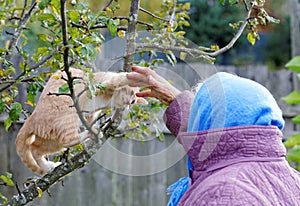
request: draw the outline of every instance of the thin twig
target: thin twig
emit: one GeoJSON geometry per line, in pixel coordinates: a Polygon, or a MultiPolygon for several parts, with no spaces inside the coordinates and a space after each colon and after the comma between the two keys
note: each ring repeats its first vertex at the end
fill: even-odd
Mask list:
{"type": "Polygon", "coordinates": [[[246,0],[243,0],[243,1],[246,11],[249,11],[249,8],[246,0]]]}
{"type": "MultiPolygon", "coordinates": [[[[97,24],[93,26],[89,27],[84,25],[77,24],[73,22],[71,22],[71,24],[73,27],[85,29],[87,30],[92,29],[107,28],[107,25],[105,24],[97,24]]],[[[127,27],[123,26],[118,26],[117,29],[117,31],[121,30],[126,31],[127,29],[127,27]]]]}
{"type": "Polygon", "coordinates": [[[37,5],[36,0],[33,0],[30,9],[26,12],[28,13],[24,14],[20,21],[16,30],[9,45],[8,50],[9,51],[8,54],[7,58],[9,61],[11,54],[12,56],[13,51],[17,44],[19,40],[23,30],[24,30],[24,26],[26,25],[30,18],[32,13],[36,6],[37,5]]]}
{"type": "Polygon", "coordinates": [[[19,188],[19,186],[17,182],[15,182],[15,186],[20,197],[21,197],[21,192],[19,188]]]}
{"type": "Polygon", "coordinates": [[[110,6],[113,1],[114,0],[110,0],[107,4],[102,10],[103,11],[105,11],[106,8],[110,6]]]}
{"type": "Polygon", "coordinates": [[[48,92],[47,96],[48,95],[51,96],[49,95],[62,96],[67,96],[72,97],[70,93],[58,93],[52,92],[48,92]]]}
{"type": "Polygon", "coordinates": [[[59,38],[61,37],[57,34],[56,33],[56,32],[51,29],[47,27],[43,24],[41,24],[41,27],[49,31],[53,34],[58,38],[59,38]]]}
{"type": "Polygon", "coordinates": [[[63,53],[64,67],[64,71],[66,72],[68,81],[67,81],[69,88],[70,92],[70,96],[72,97],[74,103],[74,107],[75,107],[79,118],[84,127],[96,138],[94,138],[97,144],[98,142],[98,135],[94,132],[90,126],[86,121],[81,111],[79,101],[75,94],[74,89],[73,83],[74,79],[72,76],[70,69],[69,60],[69,53],[68,36],[66,18],[66,0],[60,0],[61,4],[61,11],[60,9],[61,14],[62,28],[63,41],[64,49],[63,53]]]}
{"type": "MultiPolygon", "coordinates": [[[[149,28],[153,29],[153,25],[149,23],[138,20],[137,21],[136,23],[138,24],[147,26],[149,28]]],[[[126,20],[129,22],[129,17],[123,16],[116,16],[114,17],[113,18],[113,19],[126,20]]]]}
{"type": "Polygon", "coordinates": [[[136,44],[136,48],[142,49],[145,48],[154,49],[158,49],[164,51],[170,50],[173,51],[183,52],[194,55],[205,56],[215,57],[227,51],[231,48],[232,48],[238,39],[242,34],[244,30],[247,25],[247,22],[250,17],[252,9],[252,7],[251,7],[247,14],[247,15],[243,23],[236,34],[228,44],[222,48],[216,51],[212,52],[206,52],[198,49],[186,48],[174,46],[164,46],[156,44],[140,43],[136,44]]]}
{"type": "Polygon", "coordinates": [[[24,3],[24,4],[20,17],[20,19],[23,18],[25,11],[25,10],[27,6],[27,0],[25,0],[24,3]]]}
{"type": "Polygon", "coordinates": [[[0,93],[1,92],[5,90],[11,86],[23,76],[25,75],[25,71],[24,71],[18,76],[17,76],[15,80],[10,82],[5,86],[0,89],[0,93]]]}
{"type": "Polygon", "coordinates": [[[166,21],[164,22],[169,21],[165,19],[160,17],[145,9],[141,7],[140,6],[139,10],[153,17],[154,18],[158,19],[162,21],[166,21]]]}
{"type": "Polygon", "coordinates": [[[170,18],[169,23],[170,21],[171,26],[173,26],[173,23],[176,19],[176,5],[177,5],[175,0],[173,0],[173,10],[171,15],[170,18]]]}
{"type": "MultiPolygon", "coordinates": [[[[34,80],[33,77],[31,77],[24,79],[20,80],[22,76],[23,77],[26,73],[26,71],[24,71],[13,80],[3,81],[0,82],[0,86],[2,84],[7,84],[7,85],[1,88],[0,91],[1,92],[7,89],[15,83],[19,81],[22,82],[30,82],[34,80]]],[[[52,55],[49,55],[49,56],[45,58],[36,64],[30,67],[31,70],[34,70],[38,68],[44,64],[48,60],[52,58],[52,55]]]]}
{"type": "Polygon", "coordinates": [[[51,55],[48,56],[44,58],[40,61],[34,65],[29,68],[32,70],[34,70],[38,68],[47,62],[47,61],[53,57],[52,53],[51,55]]]}

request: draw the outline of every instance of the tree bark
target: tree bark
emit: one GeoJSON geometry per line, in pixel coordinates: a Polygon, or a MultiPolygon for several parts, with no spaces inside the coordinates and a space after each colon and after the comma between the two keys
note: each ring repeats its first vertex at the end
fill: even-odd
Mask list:
{"type": "Polygon", "coordinates": [[[131,0],[130,10],[128,26],[127,33],[127,37],[126,52],[124,60],[124,68],[123,66],[124,71],[128,72],[131,71],[131,63],[132,63],[134,59],[134,55],[136,48],[136,26],[138,19],[138,13],[140,4],[140,0],[131,0]]]}

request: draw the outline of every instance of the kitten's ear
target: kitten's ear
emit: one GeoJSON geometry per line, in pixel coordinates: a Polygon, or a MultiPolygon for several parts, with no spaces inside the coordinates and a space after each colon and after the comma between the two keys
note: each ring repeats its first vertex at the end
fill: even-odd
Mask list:
{"type": "Polygon", "coordinates": [[[136,104],[148,104],[148,101],[145,99],[140,97],[136,97],[135,105],[136,104]]]}

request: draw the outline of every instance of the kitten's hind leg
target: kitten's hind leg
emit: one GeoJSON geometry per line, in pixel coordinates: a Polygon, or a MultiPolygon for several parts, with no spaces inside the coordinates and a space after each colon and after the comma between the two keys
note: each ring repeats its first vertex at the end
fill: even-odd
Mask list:
{"type": "Polygon", "coordinates": [[[46,158],[40,153],[38,149],[33,149],[32,152],[33,157],[38,165],[40,170],[41,171],[33,171],[36,172],[41,173],[39,174],[45,173],[51,170],[60,164],[62,163],[58,162],[55,162],[57,163],[50,161],[46,160],[46,158]]]}
{"type": "Polygon", "coordinates": [[[66,148],[74,146],[80,144],[82,140],[83,137],[84,139],[84,135],[81,139],[80,135],[76,134],[77,135],[69,135],[62,138],[58,138],[59,143],[64,147],[66,148]]]}

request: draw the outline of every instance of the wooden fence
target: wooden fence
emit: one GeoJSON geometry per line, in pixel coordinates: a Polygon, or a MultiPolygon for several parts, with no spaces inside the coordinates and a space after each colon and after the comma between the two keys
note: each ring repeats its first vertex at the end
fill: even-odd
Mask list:
{"type": "MultiPolygon", "coordinates": [[[[29,205],[52,206],[82,206],[80,205],[92,206],[96,205],[107,206],[115,205],[122,206],[152,206],[165,205],[168,199],[164,189],[179,178],[186,175],[185,158],[176,158],[180,161],[174,163],[174,157],[181,154],[174,152],[170,155],[164,155],[158,160],[153,155],[165,150],[173,143],[178,150],[181,151],[181,147],[171,135],[166,132],[166,138],[165,142],[160,142],[154,139],[143,144],[127,140],[114,140],[113,144],[119,149],[135,155],[147,155],[151,157],[141,164],[137,164],[133,161],[125,162],[121,159],[114,159],[111,153],[103,154],[104,158],[117,165],[127,164],[129,171],[140,169],[136,167],[149,168],[149,171],[154,168],[166,168],[163,170],[157,170],[155,174],[150,174],[143,176],[129,176],[116,173],[104,168],[98,161],[93,160],[85,167],[73,173],[67,177],[49,190],[50,194],[44,193],[42,197],[37,199],[29,205]]],[[[252,79],[266,86],[276,98],[283,111],[286,122],[286,126],[284,130],[285,138],[296,132],[294,127],[291,122],[290,118],[299,111],[297,107],[291,107],[285,104],[280,98],[287,95],[293,90],[292,81],[293,79],[291,71],[285,70],[271,72],[264,66],[235,67],[233,66],[214,66],[195,63],[189,65],[185,64],[180,64],[171,69],[163,69],[157,70],[160,74],[172,80],[180,90],[189,89],[200,79],[204,79],[211,74],[217,71],[227,71],[245,77],[252,79]]],[[[14,143],[17,133],[21,126],[21,123],[12,125],[14,126],[6,133],[1,123],[0,126],[0,175],[7,171],[12,173],[15,181],[17,181],[22,189],[22,183],[27,177],[34,176],[21,162],[15,151],[15,147],[14,143]]],[[[0,192],[9,196],[17,193],[16,189],[0,186],[0,192]]]]}

